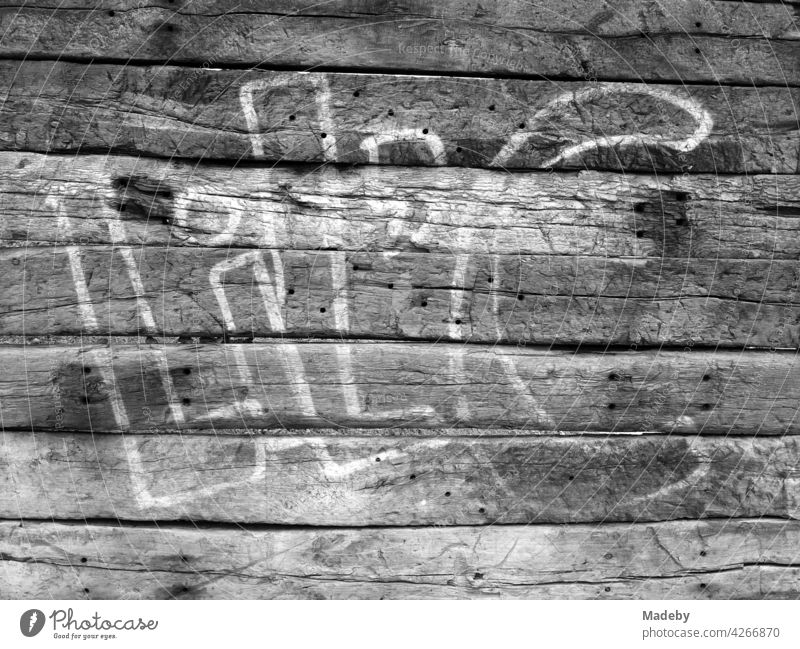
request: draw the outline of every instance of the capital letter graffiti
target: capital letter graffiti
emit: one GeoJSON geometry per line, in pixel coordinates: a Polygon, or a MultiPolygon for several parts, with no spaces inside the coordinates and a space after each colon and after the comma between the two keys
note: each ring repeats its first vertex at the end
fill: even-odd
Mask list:
{"type": "MultiPolygon", "coordinates": [[[[224,326],[229,333],[235,333],[237,329],[223,283],[223,275],[236,268],[251,266],[256,284],[261,294],[270,326],[274,332],[284,332],[286,328],[281,310],[282,297],[285,293],[282,262],[276,250],[271,252],[274,282],[263,259],[261,251],[256,250],[244,253],[215,265],[210,271],[209,282],[216,297],[223,317],[224,326]]],[[[293,380],[291,384],[302,413],[310,417],[315,416],[316,412],[305,375],[302,361],[296,345],[288,343],[280,345],[284,368],[287,374],[293,380]]],[[[242,356],[235,359],[244,384],[251,384],[252,380],[246,359],[242,356]]],[[[260,411],[260,402],[249,399],[235,406],[247,412],[260,411]]],[[[208,413],[209,418],[228,414],[227,409],[224,413],[213,411],[208,413]]],[[[234,353],[241,354],[241,347],[234,346],[234,353]]]]}

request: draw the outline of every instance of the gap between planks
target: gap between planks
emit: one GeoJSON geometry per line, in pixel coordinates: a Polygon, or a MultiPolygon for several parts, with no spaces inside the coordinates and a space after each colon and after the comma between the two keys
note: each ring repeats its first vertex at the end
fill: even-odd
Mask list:
{"type": "MultiPolygon", "coordinates": [[[[263,63],[265,62],[242,63],[226,62],[213,67],[204,66],[207,60],[153,59],[55,55],[26,54],[0,54],[0,61],[20,62],[71,63],[82,65],[124,66],[146,68],[162,66],[195,71],[247,71],[258,70],[266,72],[340,74],[432,78],[492,79],[522,81],[545,81],[555,83],[574,83],[582,81],[579,76],[524,73],[509,71],[491,74],[484,71],[454,70],[439,70],[434,67],[402,69],[364,65],[357,68],[324,64],[311,67],[302,65],[263,63]]],[[[657,84],[661,86],[683,88],[690,82],[692,86],[718,88],[721,81],[700,79],[688,80],[642,76],[635,79],[607,74],[593,78],[596,82],[609,83],[626,83],[657,84]]],[[[722,83],[727,88],[800,88],[800,80],[782,83],[777,80],[742,79],[722,83]]],[[[253,164],[267,164],[248,160],[243,160],[236,165],[253,164]]],[[[88,154],[103,153],[102,149],[95,151],[90,149],[81,150],[88,154]]],[[[214,162],[215,158],[203,157],[196,160],[204,162],[214,162]]],[[[164,158],[144,151],[141,156],[164,158]]],[[[181,159],[192,162],[191,158],[182,156],[181,159]]],[[[721,171],[721,174],[737,173],[721,171]]]]}

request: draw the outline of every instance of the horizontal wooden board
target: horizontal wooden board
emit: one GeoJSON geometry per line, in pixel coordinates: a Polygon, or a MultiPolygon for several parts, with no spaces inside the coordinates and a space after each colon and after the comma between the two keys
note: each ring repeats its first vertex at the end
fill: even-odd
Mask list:
{"type": "Polygon", "coordinates": [[[635,258],[423,253],[248,250],[231,248],[87,247],[0,248],[0,267],[6,269],[4,287],[0,287],[0,334],[62,334],[101,333],[118,335],[233,336],[347,337],[553,344],[675,345],[797,347],[800,342],[800,269],[794,260],[635,258]]]}
{"type": "Polygon", "coordinates": [[[797,113],[799,89],[521,80],[454,77],[278,72],[161,66],[145,67],[40,61],[0,61],[0,85],[6,94],[0,113],[0,148],[33,151],[134,152],[167,157],[308,162],[374,163],[544,169],[559,168],[726,173],[797,173],[800,124],[797,113]]]}
{"type": "Polygon", "coordinates": [[[483,170],[363,168],[357,172],[338,169],[227,169],[121,157],[78,157],[7,153],[0,157],[4,219],[1,235],[6,246],[49,243],[116,244],[116,250],[64,248],[1,253],[10,279],[0,322],[3,333],[70,333],[74,332],[271,335],[342,335],[465,340],[616,344],[692,343],[788,347],[797,345],[795,257],[800,253],[800,231],[794,225],[800,209],[800,180],[796,176],[627,178],[607,173],[559,174],[512,174],[483,170]],[[230,248],[198,251],[195,246],[269,247],[264,253],[230,248]],[[262,308],[265,290],[276,305],[276,314],[262,308]]]}
{"type": "Polygon", "coordinates": [[[157,432],[185,428],[407,427],[418,428],[465,427],[576,431],[641,431],[762,435],[798,433],[800,425],[796,417],[800,386],[796,356],[790,353],[701,351],[581,353],[539,349],[445,343],[302,343],[286,342],[215,345],[167,345],[99,347],[0,346],[0,364],[5,370],[0,386],[4,428],[114,431],[130,429],[157,432]]]}
{"type": "Polygon", "coordinates": [[[655,524],[401,528],[263,530],[182,528],[168,525],[134,526],[79,525],[7,521],[0,523],[0,570],[4,576],[3,598],[29,599],[314,598],[518,598],[727,599],[797,598],[800,593],[800,570],[796,566],[800,523],[765,520],[683,521],[655,524]]]}
{"type": "Polygon", "coordinates": [[[70,519],[103,518],[133,521],[178,520],[289,525],[342,526],[510,524],[668,520],[707,517],[800,517],[797,460],[800,448],[797,438],[666,437],[653,435],[605,437],[387,438],[345,438],[236,436],[92,435],[81,433],[4,433],[0,442],[0,518],[70,519]]]}
{"type": "Polygon", "coordinates": [[[645,8],[633,0],[609,3],[589,0],[565,0],[534,6],[524,2],[453,0],[432,4],[418,0],[408,3],[344,1],[321,4],[298,0],[264,3],[241,2],[227,11],[210,2],[96,2],[89,10],[84,3],[65,3],[51,0],[28,7],[6,1],[0,15],[4,30],[0,56],[73,57],[197,64],[220,67],[227,65],[260,65],[413,71],[421,70],[583,78],[792,84],[800,82],[798,38],[800,31],[797,8],[775,4],[702,0],[662,2],[645,8]]]}
{"type": "Polygon", "coordinates": [[[352,169],[336,166],[271,168],[182,163],[127,156],[80,156],[6,152],[0,154],[0,243],[6,246],[45,245],[52,243],[251,247],[304,250],[319,249],[353,252],[414,252],[558,255],[703,259],[752,258],[795,261],[800,255],[800,176],[624,175],[600,172],[506,172],[498,170],[369,166],[352,169]]]}

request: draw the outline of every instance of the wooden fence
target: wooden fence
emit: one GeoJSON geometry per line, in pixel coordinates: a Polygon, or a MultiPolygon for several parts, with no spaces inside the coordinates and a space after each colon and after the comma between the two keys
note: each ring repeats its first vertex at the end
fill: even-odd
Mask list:
{"type": "Polygon", "coordinates": [[[0,576],[0,596],[7,598],[794,598],[800,596],[800,364],[795,355],[800,343],[800,3],[688,0],[645,5],[634,0],[373,2],[105,0],[0,1],[0,268],[0,576]]]}

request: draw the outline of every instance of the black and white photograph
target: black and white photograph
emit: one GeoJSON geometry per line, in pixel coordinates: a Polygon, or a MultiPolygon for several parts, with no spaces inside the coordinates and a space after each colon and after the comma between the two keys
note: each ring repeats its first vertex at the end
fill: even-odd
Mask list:
{"type": "MultiPolygon", "coordinates": [[[[463,621],[492,625],[489,600],[547,621],[546,605],[561,606],[563,632],[582,626],[569,611],[625,611],[631,643],[610,628],[578,629],[608,646],[675,645],[797,647],[800,611],[764,604],[800,596],[800,0],[0,0],[0,600],[0,645],[26,647],[38,642],[158,643],[167,637],[171,606],[227,626],[235,600],[279,623],[284,609],[312,615],[303,600],[357,600],[335,615],[371,618],[366,600],[448,600],[463,621]],[[726,621],[713,626],[700,607],[715,603],[726,621]],[[752,619],[736,611],[734,600],[751,601],[752,619]]],[[[414,615],[396,612],[400,628],[414,615]]]]}

